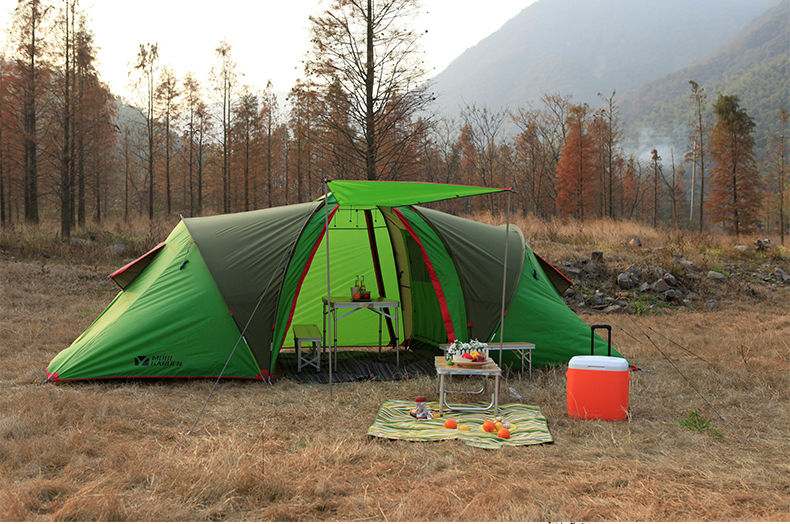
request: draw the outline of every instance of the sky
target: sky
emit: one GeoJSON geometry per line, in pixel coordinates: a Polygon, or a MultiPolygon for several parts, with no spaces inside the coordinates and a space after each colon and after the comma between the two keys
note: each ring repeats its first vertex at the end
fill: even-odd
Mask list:
{"type": "MultiPolygon", "coordinates": [[[[275,91],[288,91],[303,74],[302,62],[310,46],[308,41],[309,17],[329,8],[330,0],[137,0],[130,2],[115,0],[80,0],[80,7],[87,10],[97,46],[100,75],[114,93],[133,98],[128,76],[141,44],[158,43],[160,65],[171,67],[179,79],[191,70],[206,86],[209,71],[217,61],[214,51],[223,38],[230,44],[238,72],[245,74],[240,83],[261,89],[271,80],[275,91]]],[[[429,31],[421,38],[431,76],[439,73],[461,54],[495,31],[535,0],[423,0],[421,13],[415,23],[417,29],[429,31]]],[[[11,13],[18,0],[0,0],[0,20],[5,20],[1,27],[7,28],[11,13]]]]}

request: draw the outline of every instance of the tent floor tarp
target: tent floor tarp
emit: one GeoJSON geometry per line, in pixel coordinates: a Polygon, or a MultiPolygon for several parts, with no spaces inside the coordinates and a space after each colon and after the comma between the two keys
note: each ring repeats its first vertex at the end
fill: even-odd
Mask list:
{"type": "MultiPolygon", "coordinates": [[[[396,355],[394,351],[384,351],[379,358],[379,353],[361,350],[339,351],[337,370],[332,377],[332,382],[347,382],[367,380],[379,381],[398,380],[423,376],[431,377],[435,375],[433,360],[427,360],[416,354],[405,351],[400,352],[401,368],[396,367],[396,355]]],[[[298,383],[329,383],[329,373],[326,354],[322,357],[321,370],[303,368],[297,373],[296,355],[291,352],[281,352],[279,356],[275,375],[275,379],[286,378],[298,383]]]]}

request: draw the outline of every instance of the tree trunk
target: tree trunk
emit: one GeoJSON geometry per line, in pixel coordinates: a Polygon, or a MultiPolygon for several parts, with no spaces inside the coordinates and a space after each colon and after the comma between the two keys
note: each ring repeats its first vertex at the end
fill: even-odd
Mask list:
{"type": "Polygon", "coordinates": [[[376,163],[376,130],[374,114],[374,82],[375,78],[374,63],[374,43],[373,20],[373,4],[372,0],[367,0],[367,42],[365,72],[366,103],[366,172],[368,180],[377,180],[376,163]]]}
{"type": "Polygon", "coordinates": [[[71,129],[70,83],[71,79],[70,70],[70,56],[71,52],[70,29],[68,18],[69,10],[67,1],[67,7],[65,11],[66,19],[65,27],[66,31],[65,46],[65,57],[63,101],[63,140],[61,156],[60,176],[61,208],[61,239],[69,240],[72,221],[72,204],[71,193],[72,189],[71,156],[71,149],[72,145],[70,133],[71,129]]]}

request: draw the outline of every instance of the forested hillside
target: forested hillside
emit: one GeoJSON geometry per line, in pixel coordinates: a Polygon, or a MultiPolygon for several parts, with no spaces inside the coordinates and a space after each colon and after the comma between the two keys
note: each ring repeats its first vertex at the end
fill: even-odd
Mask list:
{"type": "Polygon", "coordinates": [[[707,56],[743,27],[746,22],[776,4],[779,0],[663,0],[659,2],[644,0],[539,0],[525,9],[496,32],[459,56],[448,68],[435,77],[435,87],[441,112],[456,116],[465,105],[486,106],[493,109],[518,107],[537,102],[544,93],[571,95],[576,101],[595,105],[600,102],[597,94],[625,93],[645,83],[687,66],[707,56]]]}
{"type": "Polygon", "coordinates": [[[790,1],[784,0],[755,19],[705,59],[646,84],[635,91],[625,94],[619,98],[623,119],[634,135],[649,143],[673,143],[680,147],[688,142],[687,126],[691,115],[689,80],[693,80],[703,87],[712,102],[718,93],[739,96],[742,105],[756,122],[755,135],[758,157],[764,157],[769,135],[778,132],[779,122],[776,117],[780,110],[790,105],[790,1]]]}

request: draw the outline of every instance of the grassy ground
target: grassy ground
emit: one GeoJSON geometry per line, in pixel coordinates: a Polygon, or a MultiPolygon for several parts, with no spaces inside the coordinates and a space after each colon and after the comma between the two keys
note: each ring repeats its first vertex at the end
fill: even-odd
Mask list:
{"type": "MultiPolygon", "coordinates": [[[[296,384],[285,379],[272,385],[241,381],[221,381],[193,434],[188,434],[211,389],[212,381],[101,382],[36,385],[44,379],[46,364],[84,330],[116,294],[114,284],[100,279],[122,264],[98,246],[66,246],[44,242],[30,231],[4,235],[0,260],[0,389],[0,520],[271,520],[480,521],[790,521],[790,427],[789,396],[790,323],[787,287],[741,298],[732,287],[716,311],[663,309],[659,315],[589,315],[585,322],[612,324],[617,348],[644,371],[633,373],[630,389],[631,417],[625,422],[579,421],[566,416],[565,367],[537,370],[532,380],[507,377],[502,390],[515,389],[527,403],[538,403],[547,417],[555,444],[487,451],[456,442],[412,443],[367,438],[366,431],[384,399],[409,399],[421,394],[437,401],[434,381],[428,378],[388,383],[353,383],[333,386],[296,384]]],[[[610,225],[554,226],[565,243],[555,241],[537,224],[532,247],[558,264],[567,250],[617,252],[629,236],[640,236],[643,242],[683,247],[685,256],[696,261],[719,256],[733,240],[691,238],[639,228],[607,231],[610,225]]],[[[142,252],[159,238],[146,232],[135,240],[142,252]]],[[[530,224],[521,224],[530,239],[530,224]]]]}

